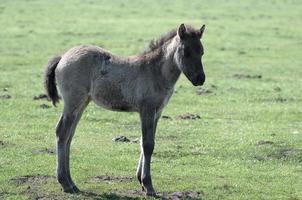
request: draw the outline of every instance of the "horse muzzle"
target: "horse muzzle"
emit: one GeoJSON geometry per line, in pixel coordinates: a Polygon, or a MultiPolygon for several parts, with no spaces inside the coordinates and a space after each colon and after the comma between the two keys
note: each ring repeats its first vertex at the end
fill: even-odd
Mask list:
{"type": "Polygon", "coordinates": [[[191,81],[194,86],[200,86],[204,84],[205,80],[205,75],[204,74],[200,74],[196,76],[191,80],[191,81]]]}

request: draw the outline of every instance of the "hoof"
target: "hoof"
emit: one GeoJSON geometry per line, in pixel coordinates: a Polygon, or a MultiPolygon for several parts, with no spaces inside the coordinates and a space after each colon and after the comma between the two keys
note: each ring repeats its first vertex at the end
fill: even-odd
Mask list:
{"type": "Polygon", "coordinates": [[[155,191],[152,185],[150,185],[146,186],[142,185],[142,190],[145,194],[147,196],[156,197],[157,196],[155,191]]]}
{"type": "Polygon", "coordinates": [[[146,192],[145,195],[149,197],[157,197],[157,195],[155,191],[149,191],[151,192],[146,192]]]}
{"type": "Polygon", "coordinates": [[[80,190],[75,186],[71,186],[73,187],[65,188],[64,187],[64,192],[68,193],[73,194],[80,192],[80,190]]]}
{"type": "Polygon", "coordinates": [[[155,197],[157,197],[157,195],[154,189],[152,188],[153,189],[149,189],[142,187],[144,188],[143,192],[144,191],[146,196],[155,197]]]}
{"type": "Polygon", "coordinates": [[[80,192],[80,191],[77,186],[76,187],[74,184],[73,189],[75,192],[76,193],[80,192]]]}

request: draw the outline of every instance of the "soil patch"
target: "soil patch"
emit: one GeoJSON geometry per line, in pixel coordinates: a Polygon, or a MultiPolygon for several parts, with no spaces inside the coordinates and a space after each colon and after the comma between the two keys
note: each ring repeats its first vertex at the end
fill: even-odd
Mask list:
{"type": "Polygon", "coordinates": [[[272,145],[275,143],[271,141],[261,140],[257,142],[257,146],[266,145],[272,145]]]}
{"type": "Polygon", "coordinates": [[[45,94],[40,94],[38,95],[33,97],[33,100],[48,99],[48,96],[45,94]]]}
{"type": "Polygon", "coordinates": [[[270,98],[262,99],[262,101],[266,102],[270,102],[283,103],[289,102],[293,102],[297,101],[293,98],[285,98],[280,96],[278,97],[270,98]]]}
{"type": "Polygon", "coordinates": [[[274,99],[274,101],[282,103],[288,101],[288,99],[282,97],[278,97],[274,99]]]}
{"type": "Polygon", "coordinates": [[[15,177],[9,180],[12,181],[14,183],[19,186],[20,185],[28,183],[35,184],[45,184],[51,179],[55,179],[55,177],[53,176],[41,175],[37,174],[39,175],[29,175],[17,177],[15,177]]]}
{"type": "Polygon", "coordinates": [[[25,194],[29,199],[40,200],[63,200],[67,198],[64,196],[59,195],[55,194],[49,194],[48,192],[44,192],[44,191],[43,187],[47,187],[47,184],[51,182],[55,182],[56,180],[55,176],[51,176],[36,174],[38,175],[29,175],[11,178],[10,181],[11,182],[18,186],[26,187],[22,194],[25,194]]]}
{"type": "Polygon", "coordinates": [[[46,148],[44,149],[33,150],[32,153],[37,154],[48,154],[52,155],[56,154],[56,151],[51,149],[46,148]]]}
{"type": "Polygon", "coordinates": [[[281,158],[284,157],[290,157],[299,156],[297,155],[302,154],[302,151],[299,149],[289,148],[287,149],[282,149],[279,154],[281,158]]]}
{"type": "Polygon", "coordinates": [[[52,107],[46,104],[42,104],[41,103],[40,108],[44,109],[48,109],[52,107]]]}
{"type": "Polygon", "coordinates": [[[8,143],[10,142],[0,140],[0,148],[3,147],[5,147],[11,144],[12,143],[8,143]]]}
{"type": "Polygon", "coordinates": [[[243,74],[234,74],[233,77],[239,79],[261,79],[262,77],[262,75],[257,75],[243,74]]]}
{"type": "Polygon", "coordinates": [[[285,148],[287,149],[282,149],[274,153],[268,155],[262,156],[254,156],[255,159],[259,161],[276,160],[278,160],[297,159],[300,161],[302,161],[302,151],[301,149],[289,148],[285,148]]]}
{"type": "Polygon", "coordinates": [[[178,116],[177,119],[186,120],[194,120],[202,118],[199,116],[200,115],[189,113],[185,113],[183,114],[178,116]]]}
{"type": "Polygon", "coordinates": [[[292,159],[299,158],[299,156],[301,161],[302,157],[302,151],[300,149],[290,148],[285,148],[287,149],[282,149],[280,150],[276,153],[268,155],[265,159],[266,160],[271,160],[282,159],[280,160],[287,159],[292,159]]]}
{"type": "MultiPolygon", "coordinates": [[[[165,200],[178,200],[185,199],[198,200],[202,199],[203,192],[183,191],[179,191],[177,192],[165,193],[160,192],[156,193],[156,197],[154,198],[165,200]]],[[[139,190],[128,190],[126,191],[116,191],[116,193],[122,196],[132,196],[130,197],[137,196],[144,196],[145,194],[145,193],[139,190]]]]}
{"type": "Polygon", "coordinates": [[[122,136],[118,136],[114,138],[113,137],[112,141],[117,142],[130,142],[130,139],[126,138],[128,137],[122,136]]]}
{"type": "Polygon", "coordinates": [[[128,196],[118,194],[115,192],[116,193],[109,192],[111,193],[103,193],[99,194],[89,191],[80,191],[79,194],[80,195],[84,197],[80,199],[110,199],[115,199],[132,200],[137,200],[142,199],[137,197],[131,197],[133,196],[127,195],[128,196]]]}
{"type": "Polygon", "coordinates": [[[163,115],[162,118],[163,119],[173,120],[171,119],[173,118],[167,115],[163,115]]]}
{"type": "Polygon", "coordinates": [[[103,176],[98,176],[92,177],[92,180],[96,182],[104,181],[109,182],[129,182],[133,180],[134,179],[133,177],[125,176],[117,176],[101,175],[103,176]]]}
{"type": "Polygon", "coordinates": [[[167,200],[172,200],[189,199],[201,199],[202,194],[199,192],[186,191],[184,192],[178,191],[179,192],[167,193],[160,194],[159,192],[158,196],[162,198],[160,199],[167,200]]]}
{"type": "Polygon", "coordinates": [[[10,99],[11,97],[11,95],[7,94],[3,94],[5,95],[0,95],[0,99],[10,99]]]}

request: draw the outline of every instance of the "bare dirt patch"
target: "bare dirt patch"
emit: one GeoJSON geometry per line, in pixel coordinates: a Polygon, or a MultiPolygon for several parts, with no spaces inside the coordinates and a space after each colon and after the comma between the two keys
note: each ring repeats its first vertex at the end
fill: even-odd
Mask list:
{"type": "Polygon", "coordinates": [[[276,152],[265,155],[258,155],[254,156],[255,159],[259,161],[276,160],[283,160],[294,159],[298,159],[301,163],[302,159],[302,151],[301,149],[289,148],[285,148],[277,151],[276,152]]]}
{"type": "Polygon", "coordinates": [[[287,98],[279,97],[278,97],[273,100],[280,103],[283,103],[289,101],[287,98]]]}
{"type": "Polygon", "coordinates": [[[282,160],[293,159],[298,158],[301,162],[302,160],[302,153],[301,149],[289,148],[285,148],[280,150],[275,153],[269,154],[266,158],[266,160],[282,160]]]}
{"type": "Polygon", "coordinates": [[[40,108],[44,109],[48,109],[52,107],[46,104],[42,104],[41,103],[40,108]]]}
{"type": "Polygon", "coordinates": [[[96,182],[103,182],[101,181],[110,182],[130,182],[135,179],[133,178],[135,177],[125,176],[114,176],[104,175],[100,175],[102,176],[98,176],[92,177],[92,180],[96,182]]]}
{"type": "MultiPolygon", "coordinates": [[[[202,199],[203,192],[183,191],[176,191],[178,192],[173,192],[169,193],[165,192],[160,192],[156,193],[156,197],[154,198],[165,200],[177,200],[186,199],[197,200],[202,199]]],[[[140,196],[140,197],[145,195],[145,193],[140,190],[129,190],[125,191],[116,191],[116,193],[122,196],[129,197],[140,196]]]]}
{"type": "Polygon", "coordinates": [[[3,148],[6,147],[11,144],[12,143],[10,143],[6,141],[0,140],[0,148],[3,147],[3,148]]]}
{"type": "Polygon", "coordinates": [[[256,145],[258,146],[265,145],[273,145],[274,143],[275,142],[265,140],[261,140],[259,141],[258,141],[256,145]]]}
{"type": "Polygon", "coordinates": [[[158,196],[162,197],[160,198],[165,200],[167,199],[168,200],[172,200],[189,199],[201,199],[202,194],[200,192],[196,192],[188,191],[182,192],[178,191],[180,192],[167,193],[159,194],[158,196]]]}
{"type": "Polygon", "coordinates": [[[114,138],[113,137],[112,141],[117,142],[130,142],[130,138],[129,140],[126,136],[118,136],[114,138]]]}
{"type": "Polygon", "coordinates": [[[171,117],[167,115],[163,115],[161,118],[163,119],[172,120],[172,117],[171,117]]]}
{"type": "Polygon", "coordinates": [[[0,95],[0,99],[11,99],[12,98],[11,95],[7,94],[3,94],[5,95],[0,95]]]}
{"type": "Polygon", "coordinates": [[[33,97],[33,100],[37,100],[46,99],[48,100],[48,96],[45,94],[40,94],[38,95],[33,97]]]}
{"type": "Polygon", "coordinates": [[[183,114],[178,116],[177,119],[184,120],[194,120],[202,118],[199,116],[200,115],[189,113],[185,113],[183,114]]]}
{"type": "Polygon", "coordinates": [[[55,155],[56,153],[56,151],[51,149],[45,148],[46,149],[41,149],[33,150],[32,153],[37,154],[46,154],[55,155]]]}
{"type": "Polygon", "coordinates": [[[293,102],[297,101],[296,99],[292,98],[288,98],[280,96],[277,97],[269,98],[262,99],[261,101],[267,102],[271,102],[282,103],[293,102]]]}
{"type": "Polygon", "coordinates": [[[50,194],[49,192],[45,192],[44,188],[46,188],[48,183],[55,182],[56,182],[55,177],[55,176],[42,175],[39,174],[35,175],[28,175],[17,177],[10,179],[10,182],[16,185],[16,186],[20,186],[25,189],[21,193],[25,195],[30,199],[39,200],[63,200],[67,198],[64,194],[60,195],[56,194],[50,194]]]}
{"type": "Polygon", "coordinates": [[[286,149],[282,149],[279,154],[280,156],[280,158],[285,157],[294,157],[300,155],[298,154],[302,154],[302,151],[300,149],[288,148],[286,149]]]}
{"type": "Polygon", "coordinates": [[[132,200],[138,200],[142,198],[135,197],[128,195],[127,196],[118,194],[117,192],[113,193],[112,192],[108,193],[103,193],[99,194],[91,191],[80,191],[79,195],[80,195],[83,197],[78,199],[101,199],[115,199],[132,200]]]}
{"type": "Polygon", "coordinates": [[[257,75],[243,74],[234,74],[233,77],[239,79],[261,79],[262,77],[262,75],[257,75]]]}
{"type": "Polygon", "coordinates": [[[27,184],[46,184],[48,181],[53,180],[56,178],[53,176],[41,175],[37,174],[39,175],[28,175],[17,177],[15,177],[9,180],[11,181],[17,185],[27,184]]]}
{"type": "Polygon", "coordinates": [[[66,196],[56,194],[52,194],[46,193],[48,194],[42,194],[44,193],[40,191],[39,188],[35,187],[28,186],[25,192],[24,193],[30,198],[28,199],[41,200],[62,200],[66,199],[66,196]]]}

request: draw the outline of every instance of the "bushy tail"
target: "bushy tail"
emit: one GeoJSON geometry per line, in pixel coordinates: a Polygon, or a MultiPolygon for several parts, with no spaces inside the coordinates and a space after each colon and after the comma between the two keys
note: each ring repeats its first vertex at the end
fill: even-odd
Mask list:
{"type": "Polygon", "coordinates": [[[61,56],[56,56],[50,60],[46,66],[45,70],[44,79],[44,85],[46,92],[48,96],[52,101],[52,102],[55,107],[57,102],[58,104],[59,100],[59,97],[58,92],[56,87],[55,70],[57,66],[61,59],[61,56]]]}

